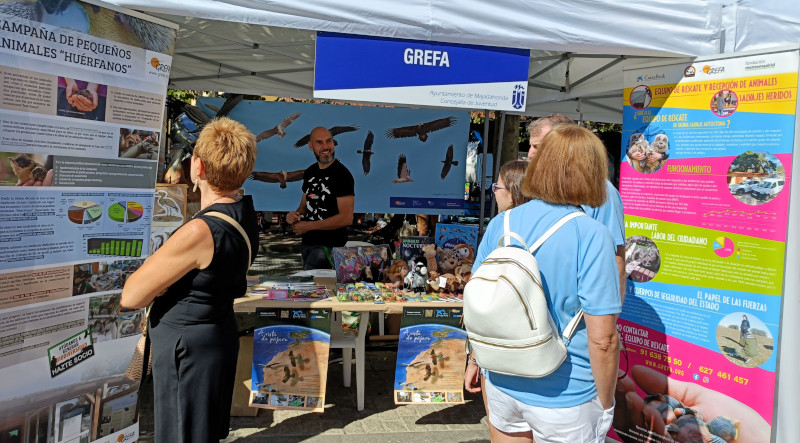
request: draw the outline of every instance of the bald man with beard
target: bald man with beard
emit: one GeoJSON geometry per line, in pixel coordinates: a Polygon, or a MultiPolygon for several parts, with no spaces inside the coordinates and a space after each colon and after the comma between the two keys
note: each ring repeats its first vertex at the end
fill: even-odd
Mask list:
{"type": "Polygon", "coordinates": [[[354,180],[352,175],[344,165],[334,158],[334,141],[330,131],[323,127],[316,127],[310,133],[309,147],[318,161],[306,169],[303,176],[303,195],[298,209],[287,214],[286,221],[291,224],[295,233],[302,236],[301,254],[304,270],[317,269],[329,269],[333,267],[330,250],[334,247],[344,246],[347,240],[346,227],[352,224],[354,205],[354,180]]]}

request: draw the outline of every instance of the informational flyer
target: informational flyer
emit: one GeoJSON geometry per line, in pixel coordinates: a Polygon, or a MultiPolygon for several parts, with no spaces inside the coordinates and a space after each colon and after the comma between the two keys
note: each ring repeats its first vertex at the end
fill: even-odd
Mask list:
{"type": "Polygon", "coordinates": [[[164,105],[176,36],[176,26],[129,10],[97,2],[71,1],[0,1],[0,246],[0,418],[0,440],[21,441],[133,441],[138,439],[137,409],[138,383],[124,376],[141,333],[142,311],[121,309],[120,292],[126,281],[149,254],[159,147],[161,143],[164,105]]]}
{"type": "Polygon", "coordinates": [[[667,441],[686,442],[689,434],[697,432],[706,441],[716,441],[765,442],[771,439],[784,268],[798,78],[798,50],[721,58],[625,71],[623,142],[620,189],[625,210],[627,293],[618,327],[623,346],[612,436],[624,442],[667,441]]]}
{"type": "MultiPolygon", "coordinates": [[[[334,155],[353,175],[355,190],[355,212],[462,214],[469,122],[469,114],[465,111],[398,108],[256,101],[243,100],[230,110],[229,117],[243,124],[256,135],[258,153],[253,174],[243,187],[253,197],[256,210],[295,211],[300,203],[304,170],[317,161],[309,147],[310,130],[320,126],[329,129],[335,141],[334,155]]],[[[214,116],[225,101],[221,98],[204,97],[198,100],[198,107],[209,116],[214,116]]],[[[326,197],[324,189],[319,198],[326,197]]]]}
{"type": "Polygon", "coordinates": [[[249,406],[270,409],[291,409],[323,412],[330,345],[331,309],[297,309],[257,308],[254,335],[251,394],[249,406]]]}
{"type": "Polygon", "coordinates": [[[404,308],[401,321],[394,389],[395,404],[464,403],[463,390],[463,377],[466,360],[465,344],[466,332],[460,327],[464,311],[460,308],[404,308]]]}

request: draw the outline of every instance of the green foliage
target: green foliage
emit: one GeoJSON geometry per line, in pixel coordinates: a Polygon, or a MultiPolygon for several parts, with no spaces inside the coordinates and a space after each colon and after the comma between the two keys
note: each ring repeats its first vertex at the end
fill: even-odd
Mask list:
{"type": "Polygon", "coordinates": [[[177,100],[187,103],[191,104],[197,99],[198,95],[197,91],[189,90],[167,89],[167,95],[177,100]]]}
{"type": "Polygon", "coordinates": [[[778,172],[779,165],[770,159],[765,152],[747,151],[746,152],[738,156],[730,166],[730,171],[735,172],[758,173],[773,174],[778,172]]]}
{"type": "Polygon", "coordinates": [[[751,328],[750,331],[753,335],[765,337],[768,337],[767,332],[756,328],[751,328]]]}
{"type": "Polygon", "coordinates": [[[585,121],[584,126],[596,133],[613,132],[622,133],[622,125],[617,123],[609,123],[597,122],[585,121]]]}
{"type": "Polygon", "coordinates": [[[728,324],[728,328],[739,331],[739,325],[733,324],[729,325],[728,324]]]}

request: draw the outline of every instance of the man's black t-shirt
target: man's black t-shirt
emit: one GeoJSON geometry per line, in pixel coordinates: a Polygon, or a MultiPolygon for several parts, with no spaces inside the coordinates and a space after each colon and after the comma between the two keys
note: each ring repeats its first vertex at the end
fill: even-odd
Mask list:
{"type": "MultiPolygon", "coordinates": [[[[304,171],[302,190],[306,199],[306,206],[303,220],[312,221],[327,219],[338,214],[337,198],[347,196],[354,195],[354,181],[353,177],[347,168],[337,160],[325,169],[321,169],[316,162],[304,171]]],[[[317,230],[309,231],[303,234],[302,243],[307,245],[344,246],[347,240],[346,228],[340,228],[335,230],[317,230]]]]}

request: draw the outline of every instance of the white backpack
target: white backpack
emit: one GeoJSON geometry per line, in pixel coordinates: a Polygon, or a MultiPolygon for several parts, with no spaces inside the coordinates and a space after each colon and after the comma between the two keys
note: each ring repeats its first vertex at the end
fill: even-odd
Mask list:
{"type": "Polygon", "coordinates": [[[567,356],[566,346],[583,316],[583,309],[579,310],[566,327],[562,339],[549,311],[537,262],[533,254],[551,235],[568,221],[576,217],[587,215],[582,212],[571,213],[560,220],[546,232],[528,249],[524,240],[517,234],[510,231],[510,209],[504,213],[504,233],[498,244],[498,248],[491,252],[471,277],[464,290],[463,316],[470,346],[479,367],[493,372],[524,377],[538,378],[549,375],[561,365],[567,356]],[[519,241],[526,249],[510,246],[510,237],[519,241]]]}

